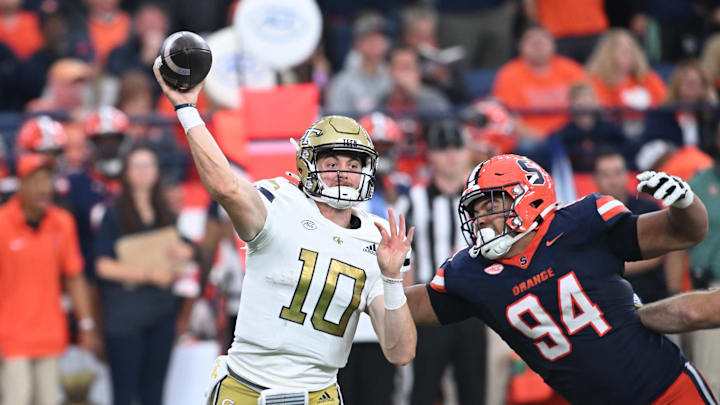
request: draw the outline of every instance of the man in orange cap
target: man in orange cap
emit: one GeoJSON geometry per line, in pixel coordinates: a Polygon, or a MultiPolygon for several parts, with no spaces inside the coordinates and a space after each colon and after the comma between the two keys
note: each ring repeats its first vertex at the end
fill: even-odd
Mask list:
{"type": "Polygon", "coordinates": [[[52,167],[48,158],[40,154],[27,154],[20,157],[17,166],[17,175],[21,182],[17,194],[0,207],[0,221],[3,225],[3,231],[0,235],[0,360],[0,390],[3,394],[0,405],[30,405],[33,395],[37,405],[55,405],[58,400],[58,356],[63,353],[69,340],[65,313],[60,304],[63,278],[78,322],[80,346],[95,350],[99,343],[92,314],[74,222],[70,214],[52,204],[52,167]]]}

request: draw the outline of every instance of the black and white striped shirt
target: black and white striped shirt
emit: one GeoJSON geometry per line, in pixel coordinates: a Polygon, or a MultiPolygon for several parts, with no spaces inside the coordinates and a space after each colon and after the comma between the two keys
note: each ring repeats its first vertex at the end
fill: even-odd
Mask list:
{"type": "Polygon", "coordinates": [[[407,213],[407,220],[410,226],[415,226],[415,235],[413,243],[415,278],[415,283],[425,283],[431,280],[438,268],[444,261],[458,250],[467,246],[462,234],[457,209],[462,190],[453,195],[445,195],[433,184],[426,186],[415,186],[410,191],[410,206],[407,213]]]}

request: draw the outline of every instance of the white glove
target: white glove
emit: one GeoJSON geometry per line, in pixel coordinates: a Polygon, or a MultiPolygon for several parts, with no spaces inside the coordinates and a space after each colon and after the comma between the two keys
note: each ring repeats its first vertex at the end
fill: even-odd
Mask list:
{"type": "Polygon", "coordinates": [[[646,171],[639,174],[636,177],[640,182],[637,187],[638,192],[643,192],[652,195],[655,199],[662,200],[662,206],[670,206],[678,208],[687,208],[693,202],[694,194],[687,183],[678,177],[669,175],[663,172],[646,171]]]}

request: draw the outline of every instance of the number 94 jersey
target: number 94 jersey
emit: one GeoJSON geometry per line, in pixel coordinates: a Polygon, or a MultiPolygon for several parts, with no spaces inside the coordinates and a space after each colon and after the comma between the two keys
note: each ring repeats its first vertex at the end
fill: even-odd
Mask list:
{"type": "Polygon", "coordinates": [[[496,331],[547,383],[573,404],[649,404],[664,393],[682,372],[685,360],[677,347],[661,334],[646,329],[640,322],[631,285],[622,278],[624,262],[641,259],[637,238],[637,220],[623,204],[611,197],[593,194],[558,210],[539,227],[538,233],[524,253],[499,261],[491,261],[481,257],[473,260],[465,249],[442,265],[428,288],[432,305],[441,323],[451,323],[473,316],[480,318],[496,331]]]}
{"type": "Polygon", "coordinates": [[[231,370],[253,383],[266,387],[295,387],[318,391],[335,383],[337,370],[346,364],[359,316],[376,296],[384,294],[376,257],[376,247],[382,238],[373,223],[379,221],[387,226],[387,221],[353,208],[357,228],[347,229],[339,226],[322,216],[315,203],[293,184],[281,177],[255,183],[268,212],[263,229],[248,245],[245,275],[234,339],[229,352],[228,366],[231,370]]]}

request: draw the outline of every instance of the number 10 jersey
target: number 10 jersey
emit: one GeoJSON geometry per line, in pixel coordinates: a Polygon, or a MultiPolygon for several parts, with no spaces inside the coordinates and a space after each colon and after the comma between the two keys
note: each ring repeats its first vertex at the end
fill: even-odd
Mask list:
{"type": "Polygon", "coordinates": [[[267,209],[267,218],[262,230],[248,245],[246,271],[233,344],[229,351],[228,367],[243,378],[264,387],[293,387],[320,390],[336,382],[337,370],[346,364],[360,313],[383,291],[375,250],[382,237],[373,223],[377,220],[387,226],[387,221],[354,208],[352,213],[359,221],[359,227],[352,229],[340,227],[323,216],[315,203],[293,184],[282,178],[258,181],[256,186],[267,209]]]}

